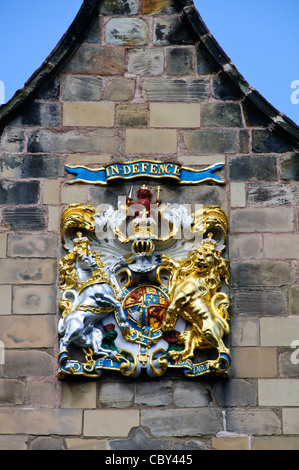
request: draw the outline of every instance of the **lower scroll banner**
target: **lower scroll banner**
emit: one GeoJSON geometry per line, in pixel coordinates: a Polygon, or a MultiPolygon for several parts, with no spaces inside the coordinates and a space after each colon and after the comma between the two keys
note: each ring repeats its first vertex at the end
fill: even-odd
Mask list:
{"type": "Polygon", "coordinates": [[[186,377],[196,377],[208,374],[228,376],[230,364],[230,350],[224,345],[223,336],[229,334],[228,295],[221,290],[223,282],[227,284],[229,276],[229,261],[222,257],[227,233],[227,216],[219,206],[202,206],[192,213],[188,213],[183,205],[170,206],[158,199],[156,204],[151,203],[151,191],[144,186],[137,191],[139,205],[134,205],[130,194],[125,203],[103,210],[90,205],[72,204],[66,208],[62,216],[62,240],[67,253],[60,259],[60,283],[61,295],[59,304],[61,312],[58,327],[60,338],[58,365],[58,376],[62,379],[68,376],[100,377],[104,371],[117,371],[128,377],[138,377],[143,370],[151,377],[159,377],[169,369],[180,369],[186,377]],[[203,360],[203,352],[208,352],[211,356],[203,360]]]}

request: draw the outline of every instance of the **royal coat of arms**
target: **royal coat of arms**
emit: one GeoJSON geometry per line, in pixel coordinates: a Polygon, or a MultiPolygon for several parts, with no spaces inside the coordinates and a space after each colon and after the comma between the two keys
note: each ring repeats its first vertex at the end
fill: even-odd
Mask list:
{"type": "Polygon", "coordinates": [[[138,377],[143,370],[151,377],[161,376],[170,368],[180,369],[189,378],[211,373],[227,376],[230,364],[230,353],[223,341],[223,336],[229,334],[228,295],[221,290],[228,281],[229,262],[222,256],[225,245],[227,230],[227,216],[219,206],[197,206],[193,212],[183,204],[163,203],[160,198],[161,186],[150,189],[144,185],[138,189],[136,201],[133,200],[133,187],[128,195],[118,199],[118,207],[72,204],[66,208],[62,216],[62,240],[66,253],[60,260],[60,316],[58,330],[60,336],[58,374],[60,378],[72,375],[98,377],[105,371],[118,371],[126,377],[138,377]],[[156,191],[156,201],[152,201],[153,191],[156,191]]]}

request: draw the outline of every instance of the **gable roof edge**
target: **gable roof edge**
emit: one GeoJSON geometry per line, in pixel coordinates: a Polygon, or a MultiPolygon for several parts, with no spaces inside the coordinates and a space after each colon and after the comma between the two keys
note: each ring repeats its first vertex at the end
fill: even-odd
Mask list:
{"type": "Polygon", "coordinates": [[[11,99],[0,107],[0,128],[3,128],[18,112],[21,108],[25,106],[46,83],[51,80],[69,55],[75,51],[87,34],[86,24],[92,24],[92,21],[96,19],[96,14],[102,0],[84,0],[75,18],[66,32],[55,47],[42,64],[31,76],[25,83],[23,88],[17,90],[11,99]]]}
{"type": "Polygon", "coordinates": [[[271,104],[254,88],[248,83],[228,57],[208,29],[201,17],[194,4],[190,4],[190,0],[180,0],[182,8],[181,17],[184,22],[189,25],[189,27],[207,53],[214,64],[226,77],[231,84],[240,91],[244,101],[254,110],[255,109],[263,116],[268,123],[270,130],[276,131],[292,141],[294,144],[298,145],[299,135],[299,128],[295,122],[279,111],[271,104]]]}
{"type": "MultiPolygon", "coordinates": [[[[287,116],[280,112],[263,97],[257,90],[250,86],[234,65],[215,39],[203,21],[192,0],[177,0],[181,10],[180,17],[194,38],[202,47],[217,69],[222,72],[229,82],[240,91],[244,101],[254,110],[255,109],[264,117],[270,130],[276,131],[297,145],[299,138],[299,127],[287,116]]],[[[99,7],[103,0],[84,0],[79,11],[71,25],[56,46],[43,63],[32,75],[27,81],[22,89],[18,90],[11,99],[0,107],[0,129],[4,127],[18,112],[24,106],[33,99],[36,94],[56,73],[64,62],[76,49],[87,34],[86,24],[92,24],[96,17],[99,7]]]]}

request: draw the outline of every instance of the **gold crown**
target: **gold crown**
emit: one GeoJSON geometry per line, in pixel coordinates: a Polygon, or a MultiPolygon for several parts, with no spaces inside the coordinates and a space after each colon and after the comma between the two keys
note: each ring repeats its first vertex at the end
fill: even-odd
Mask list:
{"type": "Polygon", "coordinates": [[[132,244],[132,249],[135,255],[141,255],[150,256],[154,248],[154,245],[152,241],[148,239],[144,240],[145,239],[138,239],[140,240],[135,240],[132,244]]]}

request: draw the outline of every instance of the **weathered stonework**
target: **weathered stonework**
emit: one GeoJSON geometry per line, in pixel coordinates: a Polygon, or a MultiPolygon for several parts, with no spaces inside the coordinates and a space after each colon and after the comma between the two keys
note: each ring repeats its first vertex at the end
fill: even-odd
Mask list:
{"type": "Polygon", "coordinates": [[[298,252],[299,244],[298,127],[269,104],[240,75],[212,36],[190,0],[85,0],[78,16],[58,46],[20,92],[0,109],[0,346],[4,345],[4,360],[0,364],[0,450],[73,450],[196,450],[299,449],[299,363],[299,301],[298,252]],[[59,314],[57,304],[58,260],[63,253],[60,240],[60,218],[65,206],[77,202],[86,204],[117,203],[117,196],[128,194],[130,186],[146,183],[155,189],[156,183],[148,179],[126,183],[118,182],[106,187],[78,183],[70,185],[65,165],[80,165],[96,168],[106,164],[141,158],[175,162],[196,169],[219,163],[225,163],[219,174],[226,184],[219,186],[211,182],[191,186],[175,185],[160,179],[162,202],[197,204],[217,204],[226,211],[229,221],[226,255],[231,265],[229,286],[231,330],[226,340],[232,351],[231,373],[228,380],[187,380],[173,372],[154,381],[119,377],[109,380],[107,376],[90,382],[64,382],[57,379],[56,360],[58,338],[56,327],[59,314]]]}

